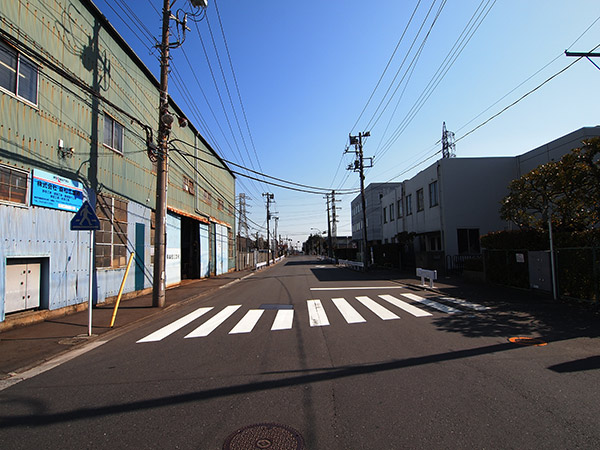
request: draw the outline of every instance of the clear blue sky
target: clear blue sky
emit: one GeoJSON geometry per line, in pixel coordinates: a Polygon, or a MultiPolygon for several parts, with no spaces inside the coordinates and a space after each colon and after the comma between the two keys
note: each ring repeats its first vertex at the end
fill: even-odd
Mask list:
{"type": "MultiPolygon", "coordinates": [[[[585,58],[470,135],[464,135],[575,61],[563,55],[563,51],[590,51],[600,43],[600,3],[596,0],[568,2],[560,0],[405,0],[295,2],[276,0],[243,1],[209,0],[208,19],[191,24],[184,47],[171,52],[176,72],[170,78],[169,93],[222,157],[272,176],[307,185],[335,189],[357,188],[359,175],[345,170],[353,156],[343,156],[349,133],[372,132],[364,147],[365,156],[375,156],[375,166],[367,172],[366,183],[406,180],[436,160],[443,121],[457,136],[457,157],[518,155],[581,127],[600,125],[600,71],[585,58]],[[379,86],[374,90],[399,41],[398,48],[379,86]],[[209,25],[218,50],[218,59],[213,46],[209,25]],[[219,58],[228,84],[223,82],[219,58]],[[229,63],[229,56],[235,70],[235,81],[229,63]],[[452,65],[443,64],[450,53],[452,65]],[[223,107],[213,80],[213,74],[221,96],[223,107]],[[225,48],[220,22],[228,44],[225,48]],[[191,97],[180,87],[184,84],[191,97]]],[[[293,192],[238,177],[237,193],[244,192],[253,200],[248,202],[252,230],[265,225],[266,211],[262,192],[274,192],[279,221],[279,235],[303,242],[313,229],[327,230],[326,201],[321,195],[293,192]]],[[[94,2],[158,78],[159,66],[157,55],[139,22],[158,40],[160,36],[162,0],[98,0],[94,2]],[[132,8],[126,15],[122,6],[132,8]]],[[[350,202],[353,196],[340,196],[338,235],[351,235],[350,202]]],[[[187,0],[176,0],[173,9],[191,10],[187,0]]]]}

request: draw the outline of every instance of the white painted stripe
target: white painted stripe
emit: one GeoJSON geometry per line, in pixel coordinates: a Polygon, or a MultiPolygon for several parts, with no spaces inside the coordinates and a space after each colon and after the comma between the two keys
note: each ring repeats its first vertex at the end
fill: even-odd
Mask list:
{"type": "Polygon", "coordinates": [[[311,291],[326,291],[349,290],[377,290],[398,289],[403,289],[403,286],[382,286],[372,287],[374,286],[362,287],[358,286],[356,287],[332,287],[314,288],[310,288],[311,291]]]}
{"type": "Polygon", "coordinates": [[[474,310],[481,311],[489,310],[492,308],[463,300],[450,297],[440,297],[440,299],[454,303],[474,310]]]}
{"type": "Polygon", "coordinates": [[[318,326],[326,326],[330,325],[326,314],[323,308],[322,304],[320,300],[316,299],[317,300],[307,300],[307,303],[309,315],[309,322],[311,327],[318,326]]]}
{"type": "Polygon", "coordinates": [[[370,298],[365,296],[360,296],[355,298],[360,302],[383,320],[387,320],[400,319],[400,317],[374,301],[370,298]]]}
{"type": "Polygon", "coordinates": [[[5,379],[0,380],[0,391],[1,391],[19,383],[20,382],[34,377],[38,375],[61,365],[102,345],[108,341],[97,340],[89,343],[45,362],[40,365],[20,373],[9,373],[10,377],[5,379]]]}
{"type": "Polygon", "coordinates": [[[388,302],[400,308],[416,317],[420,317],[431,316],[432,314],[403,301],[391,295],[379,295],[379,297],[388,302]]]}
{"type": "Polygon", "coordinates": [[[245,315],[229,333],[230,334],[250,333],[253,329],[264,312],[264,310],[260,309],[250,309],[245,315]]]}
{"type": "Polygon", "coordinates": [[[348,323],[362,323],[366,321],[348,302],[345,298],[332,298],[332,300],[335,305],[348,323]]]}
{"type": "Polygon", "coordinates": [[[241,305],[231,305],[226,307],[221,311],[202,325],[191,332],[184,338],[206,337],[207,336],[232,315],[235,311],[241,307],[241,305]]]}
{"type": "Polygon", "coordinates": [[[161,340],[185,326],[209,311],[214,307],[202,307],[166,326],[137,341],[137,343],[150,342],[155,342],[161,340]]]}
{"type": "Polygon", "coordinates": [[[433,301],[429,299],[418,296],[414,294],[408,293],[404,293],[400,294],[407,298],[414,301],[421,303],[438,310],[444,312],[449,313],[447,314],[461,313],[462,311],[452,307],[433,301]]]}
{"type": "Polygon", "coordinates": [[[275,319],[271,328],[272,331],[283,330],[291,329],[293,323],[294,311],[290,309],[278,310],[275,319]]]}

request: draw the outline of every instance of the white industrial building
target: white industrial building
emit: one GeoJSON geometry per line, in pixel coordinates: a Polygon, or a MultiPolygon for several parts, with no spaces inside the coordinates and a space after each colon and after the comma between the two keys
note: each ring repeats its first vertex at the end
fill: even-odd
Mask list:
{"type": "MultiPolygon", "coordinates": [[[[479,237],[487,233],[509,229],[511,224],[501,220],[499,213],[502,198],[507,195],[509,183],[542,164],[559,159],[574,148],[581,147],[583,140],[600,136],[600,126],[582,128],[521,155],[514,157],[446,158],[439,160],[411,178],[400,183],[375,183],[368,186],[367,191],[372,191],[367,201],[368,221],[367,228],[369,241],[380,240],[383,245],[401,242],[406,233],[414,233],[413,245],[406,249],[408,258],[418,266],[441,270],[451,267],[454,261],[462,256],[480,254],[479,237]],[[373,211],[374,206],[379,206],[379,212],[373,211]]],[[[360,240],[360,195],[352,201],[352,221],[353,239],[360,240]]]]}

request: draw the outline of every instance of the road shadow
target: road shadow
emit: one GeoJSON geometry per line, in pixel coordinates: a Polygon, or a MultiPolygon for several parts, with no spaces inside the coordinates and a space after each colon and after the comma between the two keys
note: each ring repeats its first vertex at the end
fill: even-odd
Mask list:
{"type": "Polygon", "coordinates": [[[591,357],[585,358],[559,364],[548,367],[549,369],[554,371],[558,373],[566,373],[600,369],[600,356],[595,356],[591,357]]]}
{"type": "MultiPolygon", "coordinates": [[[[8,414],[6,408],[0,416],[0,429],[17,428],[40,428],[53,424],[70,422],[148,410],[155,410],[168,407],[204,401],[216,398],[247,394],[252,392],[265,391],[295,386],[304,386],[316,383],[344,379],[352,377],[397,370],[423,365],[440,363],[510,350],[517,348],[513,343],[501,343],[470,349],[446,352],[437,354],[368,364],[296,370],[287,372],[261,374],[269,378],[262,381],[227,386],[187,393],[119,403],[96,407],[84,407],[67,411],[54,412],[44,405],[37,403],[35,409],[26,414],[8,414]],[[273,374],[279,377],[268,377],[273,374]]],[[[18,404],[29,405],[40,400],[21,395],[14,398],[5,396],[2,401],[5,404],[18,404]]]]}
{"type": "MultiPolygon", "coordinates": [[[[547,341],[554,341],[584,337],[593,338],[600,337],[600,325],[597,315],[580,306],[558,301],[522,296],[498,298],[491,295],[487,299],[484,292],[478,295],[460,295],[455,297],[486,305],[489,309],[485,311],[472,311],[459,307],[463,312],[459,314],[447,314],[440,316],[433,320],[433,324],[441,331],[461,334],[466,337],[501,337],[530,336],[540,337],[547,341]]],[[[443,303],[443,296],[438,297],[443,303]]]]}

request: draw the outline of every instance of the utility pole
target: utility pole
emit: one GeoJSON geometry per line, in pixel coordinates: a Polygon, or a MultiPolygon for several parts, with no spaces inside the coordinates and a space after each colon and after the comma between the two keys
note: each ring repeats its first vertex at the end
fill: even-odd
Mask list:
{"type": "Polygon", "coordinates": [[[338,209],[335,204],[341,200],[335,200],[335,190],[332,190],[331,196],[332,200],[331,199],[332,219],[332,239],[334,243],[334,247],[332,247],[332,251],[333,257],[337,257],[336,256],[335,248],[337,248],[337,222],[338,222],[336,214],[336,210],[338,209]]]}
{"type": "Polygon", "coordinates": [[[165,296],[166,276],[165,272],[166,260],[166,229],[167,207],[168,165],[168,138],[173,118],[168,112],[168,89],[169,55],[170,47],[169,43],[171,10],[170,9],[170,0],[164,0],[163,11],[162,40],[160,52],[161,56],[160,93],[158,141],[157,176],[155,222],[154,276],[153,281],[153,307],[165,307],[165,296]],[[171,119],[169,124],[169,116],[171,119]]]}
{"type": "Polygon", "coordinates": [[[274,194],[270,193],[263,193],[262,196],[267,198],[267,203],[267,245],[268,249],[267,262],[270,266],[270,254],[271,250],[270,239],[270,232],[269,223],[271,218],[270,211],[270,203],[274,198],[274,194]]]}
{"type": "Polygon", "coordinates": [[[356,159],[353,164],[349,165],[347,169],[359,173],[361,194],[361,203],[363,215],[362,233],[363,237],[362,249],[364,268],[366,271],[371,262],[370,251],[367,238],[367,227],[366,204],[364,189],[364,169],[372,167],[373,163],[371,158],[365,158],[369,160],[369,165],[365,166],[363,152],[363,138],[370,137],[370,132],[359,132],[358,136],[349,135],[350,145],[353,145],[355,149],[352,151],[347,149],[346,153],[352,152],[356,154],[356,159]]]}
{"type": "MultiPolygon", "coordinates": [[[[168,165],[168,139],[174,118],[168,111],[169,104],[168,83],[170,52],[170,48],[180,46],[180,42],[170,45],[170,21],[172,17],[171,10],[172,0],[164,0],[162,22],[162,38],[160,46],[160,61],[161,69],[160,74],[159,125],[158,134],[156,202],[155,213],[155,233],[154,266],[152,303],[154,307],[165,307],[166,271],[166,231],[167,209],[168,165]]],[[[189,0],[193,7],[207,7],[206,0],[189,0]]],[[[184,34],[186,29],[184,16],[182,27],[184,34]]]]}
{"type": "Polygon", "coordinates": [[[327,209],[328,231],[328,256],[331,257],[333,256],[332,251],[332,230],[330,214],[330,194],[326,194],[327,205],[327,209]]]}
{"type": "Polygon", "coordinates": [[[275,223],[274,236],[274,260],[279,256],[278,253],[278,223],[279,217],[274,216],[275,223]]]}

